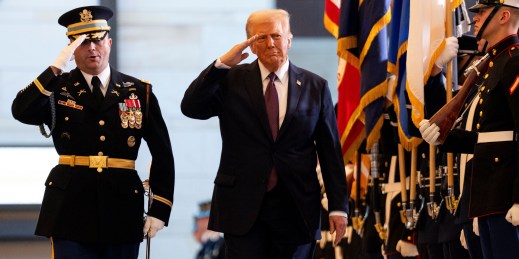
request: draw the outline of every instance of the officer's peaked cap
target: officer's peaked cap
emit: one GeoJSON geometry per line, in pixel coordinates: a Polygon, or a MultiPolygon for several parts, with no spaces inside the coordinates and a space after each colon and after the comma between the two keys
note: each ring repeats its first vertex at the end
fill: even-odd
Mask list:
{"type": "Polygon", "coordinates": [[[102,40],[111,29],[107,21],[113,16],[113,11],[107,7],[101,6],[88,6],[84,7],[80,7],[69,11],[59,17],[58,23],[68,29],[66,35],[70,38],[76,38],[80,35],[85,34],[87,35],[86,39],[91,40],[102,40]]]}
{"type": "Polygon", "coordinates": [[[478,12],[479,9],[484,8],[485,8],[497,5],[507,6],[517,8],[519,8],[519,0],[477,0],[475,5],[469,8],[469,11],[474,12],[478,12]]]}

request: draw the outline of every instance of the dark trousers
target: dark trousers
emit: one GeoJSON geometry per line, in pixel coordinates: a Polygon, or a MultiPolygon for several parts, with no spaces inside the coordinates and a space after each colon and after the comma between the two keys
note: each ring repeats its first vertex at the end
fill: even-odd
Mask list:
{"type": "Polygon", "coordinates": [[[290,195],[280,181],[275,188],[266,194],[261,210],[255,223],[246,235],[236,235],[224,234],[226,248],[226,259],[311,259],[313,255],[316,242],[308,231],[303,219],[290,195]]]}
{"type": "Polygon", "coordinates": [[[462,246],[460,241],[458,240],[454,240],[456,241],[451,241],[442,243],[443,249],[444,259],[470,259],[469,254],[467,250],[462,246]]]}
{"type": "Polygon", "coordinates": [[[485,259],[519,259],[519,226],[514,226],[505,219],[505,214],[497,214],[478,218],[478,222],[481,245],[483,254],[485,259]]]}
{"type": "Polygon", "coordinates": [[[97,245],[85,244],[73,241],[60,239],[52,238],[52,252],[54,256],[53,259],[137,259],[139,252],[139,242],[130,244],[112,245],[97,245]]]}
{"type": "Polygon", "coordinates": [[[443,259],[443,249],[442,244],[438,243],[431,243],[427,244],[417,244],[417,249],[419,253],[420,257],[420,259],[443,259]]]}
{"type": "Polygon", "coordinates": [[[463,224],[463,230],[469,254],[471,259],[484,259],[483,255],[479,236],[476,235],[473,231],[473,225],[472,221],[469,221],[463,224]]]}

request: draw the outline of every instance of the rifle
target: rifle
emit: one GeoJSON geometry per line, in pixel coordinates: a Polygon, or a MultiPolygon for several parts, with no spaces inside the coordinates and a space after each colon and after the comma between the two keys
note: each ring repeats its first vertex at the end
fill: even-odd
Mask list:
{"type": "MultiPolygon", "coordinates": [[[[411,158],[410,179],[410,183],[409,208],[406,212],[406,216],[407,220],[406,227],[408,229],[412,229],[415,227],[418,220],[419,214],[415,209],[416,194],[417,174],[416,166],[417,162],[417,147],[413,147],[411,151],[411,158]]],[[[420,212],[423,207],[423,202],[420,208],[420,212]]]]}
{"type": "Polygon", "coordinates": [[[438,215],[439,211],[439,206],[435,203],[434,199],[436,180],[436,146],[432,145],[429,145],[429,179],[429,201],[427,204],[427,208],[428,214],[432,219],[436,219],[438,215]]]}
{"type": "Polygon", "coordinates": [[[360,215],[360,209],[362,201],[361,200],[361,177],[362,163],[361,156],[360,152],[357,151],[357,161],[355,169],[355,178],[356,176],[355,183],[356,190],[355,192],[356,198],[355,202],[354,217],[352,217],[352,221],[354,230],[356,231],[359,236],[362,236],[364,222],[364,218],[360,215]]]}
{"type": "MultiPolygon", "coordinates": [[[[462,119],[459,115],[462,108],[472,88],[477,85],[482,75],[481,71],[486,71],[490,61],[488,52],[480,59],[475,61],[464,71],[464,75],[466,78],[461,89],[455,97],[453,98],[445,105],[430,119],[430,124],[435,123],[440,129],[440,135],[438,139],[438,142],[443,144],[448,135],[449,131],[462,119]]],[[[455,198],[454,191],[453,162],[452,154],[448,159],[448,194],[445,198],[446,206],[451,213],[454,213],[457,207],[458,202],[455,198]]]]}
{"type": "Polygon", "coordinates": [[[462,119],[457,117],[466,101],[466,99],[469,94],[471,88],[476,84],[476,80],[481,77],[481,72],[487,70],[489,62],[489,55],[488,53],[480,59],[475,61],[465,70],[464,74],[466,78],[460,91],[456,95],[431,117],[430,122],[432,124],[436,124],[440,129],[440,134],[437,141],[441,144],[443,144],[450,130],[454,127],[455,123],[462,119]]]}
{"type": "Polygon", "coordinates": [[[370,151],[371,163],[371,176],[373,185],[372,194],[372,202],[373,210],[375,218],[375,228],[378,233],[381,240],[386,241],[387,239],[387,229],[384,229],[381,219],[380,196],[380,187],[379,176],[380,178],[379,169],[379,150],[378,143],[374,143],[370,151]]]}

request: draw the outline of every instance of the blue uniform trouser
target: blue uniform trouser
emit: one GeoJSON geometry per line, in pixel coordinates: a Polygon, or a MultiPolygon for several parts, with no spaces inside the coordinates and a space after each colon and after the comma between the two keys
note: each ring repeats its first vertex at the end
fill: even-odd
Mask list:
{"type": "Polygon", "coordinates": [[[497,214],[478,218],[478,222],[481,245],[483,254],[485,259],[519,259],[519,226],[514,226],[505,219],[505,214],[497,214]]]}
{"type": "Polygon", "coordinates": [[[100,245],[86,244],[73,241],[53,238],[52,241],[52,252],[54,256],[53,259],[137,259],[139,252],[139,242],[130,244],[110,245],[100,245]]]}
{"type": "Polygon", "coordinates": [[[467,246],[469,254],[471,259],[482,259],[484,258],[482,253],[481,244],[479,236],[476,235],[473,230],[473,224],[471,220],[463,224],[463,229],[467,246]]]}

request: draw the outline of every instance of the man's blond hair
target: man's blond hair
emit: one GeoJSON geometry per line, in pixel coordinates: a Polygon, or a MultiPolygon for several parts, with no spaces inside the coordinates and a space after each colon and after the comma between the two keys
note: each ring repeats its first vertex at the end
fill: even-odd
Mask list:
{"type": "Polygon", "coordinates": [[[281,20],[282,22],[284,31],[291,36],[290,25],[290,16],[288,12],[282,9],[270,9],[268,10],[262,10],[256,11],[250,14],[247,20],[246,27],[246,34],[249,39],[252,35],[251,31],[253,26],[257,23],[271,20],[269,21],[281,20]]]}

